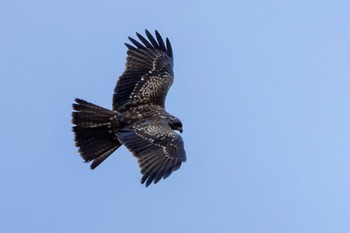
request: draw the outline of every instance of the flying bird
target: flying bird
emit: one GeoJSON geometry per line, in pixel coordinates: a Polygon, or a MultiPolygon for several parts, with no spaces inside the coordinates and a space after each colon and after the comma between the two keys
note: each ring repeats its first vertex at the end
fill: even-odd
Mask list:
{"type": "Polygon", "coordinates": [[[147,30],[145,30],[145,37],[136,32],[139,41],[129,37],[131,44],[125,43],[127,50],[125,70],[119,78],[115,87],[113,97],[112,110],[107,109],[78,98],[73,105],[72,121],[76,145],[82,158],[87,162],[92,162],[89,168],[94,169],[122,145],[126,147],[137,159],[142,174],[141,183],[147,187],[152,183],[158,183],[160,179],[169,177],[173,171],[179,169],[182,163],[186,161],[186,155],[182,138],[176,131],[182,132],[182,122],[165,110],[165,98],[174,80],[173,65],[173,51],[168,38],[164,41],[156,29],[155,37],[147,30]]]}

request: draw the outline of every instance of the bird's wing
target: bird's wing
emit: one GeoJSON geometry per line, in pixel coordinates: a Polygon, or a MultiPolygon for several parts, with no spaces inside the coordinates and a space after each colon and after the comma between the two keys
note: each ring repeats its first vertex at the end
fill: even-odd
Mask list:
{"type": "Polygon", "coordinates": [[[185,153],[183,141],[180,135],[173,131],[170,127],[165,124],[158,122],[151,123],[147,122],[147,124],[140,125],[134,129],[122,129],[118,134],[119,140],[132,152],[134,156],[138,158],[138,162],[143,176],[140,182],[148,187],[152,182],[157,183],[162,178],[164,179],[171,175],[172,172],[180,168],[182,162],[186,162],[186,153],[185,153]]]}
{"type": "Polygon", "coordinates": [[[126,62],[126,69],[120,77],[114,90],[113,101],[113,109],[118,111],[128,104],[134,105],[151,104],[160,106],[164,108],[165,100],[168,91],[173,82],[173,54],[171,45],[169,40],[167,37],[165,44],[159,33],[155,30],[155,39],[150,32],[146,30],[147,39],[138,33],[135,33],[141,42],[138,41],[130,37],[129,38],[133,45],[125,44],[128,48],[126,62]]]}

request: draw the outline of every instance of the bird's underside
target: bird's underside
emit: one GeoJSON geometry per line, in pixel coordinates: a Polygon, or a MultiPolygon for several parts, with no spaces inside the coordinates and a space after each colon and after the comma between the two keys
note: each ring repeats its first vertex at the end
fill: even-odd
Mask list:
{"type": "Polygon", "coordinates": [[[156,183],[162,178],[167,178],[173,171],[177,170],[186,159],[186,155],[182,138],[175,130],[182,132],[182,124],[180,120],[165,111],[165,100],[168,91],[173,82],[173,54],[170,42],[167,37],[165,44],[159,33],[155,31],[155,38],[146,30],[147,39],[136,32],[139,42],[129,37],[133,45],[126,44],[128,49],[125,70],[119,79],[115,88],[113,98],[113,111],[77,98],[73,106],[72,121],[75,126],[73,128],[76,144],[83,159],[87,162],[92,161],[91,168],[95,168],[122,145],[126,146],[138,160],[142,175],[141,183],[149,186],[152,182],[156,183]]]}

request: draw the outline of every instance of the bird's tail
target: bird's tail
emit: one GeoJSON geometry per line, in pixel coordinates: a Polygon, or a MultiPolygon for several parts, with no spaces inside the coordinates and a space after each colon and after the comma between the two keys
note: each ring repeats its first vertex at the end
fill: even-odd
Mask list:
{"type": "Polygon", "coordinates": [[[115,134],[118,130],[117,119],[117,113],[80,99],[75,99],[76,103],[73,104],[73,109],[75,110],[72,114],[72,123],[76,126],[73,126],[73,130],[75,137],[76,146],[79,147],[79,152],[84,160],[87,162],[93,161],[90,167],[94,169],[100,164],[117,149],[122,145],[115,134]]]}

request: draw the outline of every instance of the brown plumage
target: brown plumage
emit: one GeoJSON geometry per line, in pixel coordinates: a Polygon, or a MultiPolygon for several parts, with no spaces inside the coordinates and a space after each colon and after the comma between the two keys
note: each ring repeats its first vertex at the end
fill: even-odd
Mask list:
{"type": "Polygon", "coordinates": [[[140,42],[129,37],[133,45],[126,44],[127,48],[126,69],[120,77],[114,90],[113,101],[113,111],[77,98],[73,106],[74,112],[72,113],[76,145],[83,159],[87,162],[92,161],[91,169],[95,168],[122,145],[126,146],[138,160],[142,175],[141,183],[149,186],[152,182],[157,183],[160,179],[169,177],[173,171],[177,170],[186,159],[186,154],[181,136],[173,130],[182,131],[182,124],[180,120],[165,111],[165,100],[168,91],[173,82],[173,54],[170,42],[167,37],[165,44],[159,33],[155,31],[156,39],[146,30],[147,39],[136,32],[140,42]]]}

